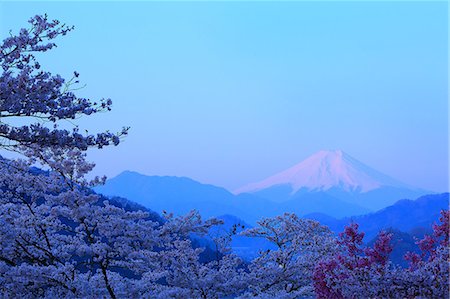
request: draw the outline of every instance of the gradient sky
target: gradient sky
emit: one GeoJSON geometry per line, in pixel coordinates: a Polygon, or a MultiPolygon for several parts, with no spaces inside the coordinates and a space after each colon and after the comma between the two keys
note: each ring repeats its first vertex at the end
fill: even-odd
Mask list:
{"type": "Polygon", "coordinates": [[[92,132],[105,129],[118,130],[123,126],[131,126],[130,134],[119,147],[91,152],[89,157],[97,163],[96,173],[114,176],[124,170],[132,170],[147,174],[187,176],[205,183],[210,183],[232,189],[264,178],[293,165],[320,149],[341,149],[365,163],[408,184],[436,191],[448,191],[448,11],[447,2],[359,2],[104,2],[0,2],[0,33],[4,38],[11,28],[15,33],[35,14],[48,13],[50,17],[76,26],[76,30],[58,41],[59,48],[42,56],[42,64],[47,69],[67,77],[75,70],[81,73],[81,81],[88,85],[77,94],[93,98],[110,97],[114,101],[113,111],[84,119],[79,122],[92,132]]]}

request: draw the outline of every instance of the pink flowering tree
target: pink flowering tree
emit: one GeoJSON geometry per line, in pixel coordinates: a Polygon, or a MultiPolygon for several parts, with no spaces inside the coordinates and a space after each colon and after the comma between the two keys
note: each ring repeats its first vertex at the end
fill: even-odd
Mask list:
{"type": "Polygon", "coordinates": [[[393,247],[390,243],[392,235],[383,231],[379,233],[378,238],[372,248],[363,245],[364,232],[358,232],[358,225],[352,222],[339,236],[340,250],[334,255],[321,261],[314,269],[314,288],[317,297],[322,298],[404,298],[447,298],[449,294],[449,214],[448,210],[441,213],[440,224],[433,225],[433,234],[425,237],[417,243],[422,252],[421,254],[408,253],[405,258],[410,261],[410,267],[406,269],[392,264],[388,259],[393,247]]]}
{"type": "Polygon", "coordinates": [[[409,269],[412,270],[419,268],[421,263],[428,261],[431,261],[437,258],[439,254],[438,252],[440,247],[445,248],[449,246],[449,220],[450,214],[449,210],[443,210],[439,219],[441,223],[433,225],[433,233],[430,235],[425,235],[422,239],[417,241],[416,243],[421,251],[421,254],[413,253],[409,252],[405,255],[405,259],[409,261],[410,265],[409,269]]]}
{"type": "Polygon", "coordinates": [[[320,298],[339,298],[372,297],[387,296],[383,291],[385,286],[384,281],[387,270],[389,255],[392,250],[390,242],[392,235],[383,231],[379,233],[377,240],[372,249],[363,245],[364,232],[359,232],[357,223],[352,223],[344,228],[344,232],[340,233],[338,242],[340,249],[336,254],[318,263],[314,270],[314,284],[316,295],[320,298]]]}
{"type": "Polygon", "coordinates": [[[449,287],[450,283],[449,278],[449,253],[450,249],[449,244],[449,222],[450,214],[449,210],[443,210],[439,219],[441,223],[432,225],[433,233],[430,235],[425,235],[423,239],[417,241],[421,254],[408,252],[404,258],[410,262],[409,268],[402,273],[403,282],[403,286],[405,297],[442,298],[449,298],[449,287]]]}

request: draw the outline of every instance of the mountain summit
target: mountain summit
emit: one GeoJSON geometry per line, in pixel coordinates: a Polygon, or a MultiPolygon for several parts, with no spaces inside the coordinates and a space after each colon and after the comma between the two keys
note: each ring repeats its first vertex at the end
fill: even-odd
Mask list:
{"type": "Polygon", "coordinates": [[[341,150],[331,151],[322,150],[318,152],[296,165],[286,170],[272,176],[260,182],[247,185],[235,191],[238,193],[253,193],[271,187],[279,185],[290,185],[293,194],[303,188],[310,191],[326,191],[332,188],[338,188],[347,192],[353,192],[364,193],[385,186],[400,188],[408,188],[408,186],[390,177],[379,172],[357,160],[341,150]]]}
{"type": "Polygon", "coordinates": [[[330,151],[323,150],[316,153],[293,167],[258,182],[247,185],[235,191],[235,194],[250,193],[273,201],[280,202],[296,199],[301,200],[330,196],[374,210],[382,208],[400,199],[417,197],[424,194],[423,190],[418,190],[388,176],[368,166],[340,150],[330,151]]]}

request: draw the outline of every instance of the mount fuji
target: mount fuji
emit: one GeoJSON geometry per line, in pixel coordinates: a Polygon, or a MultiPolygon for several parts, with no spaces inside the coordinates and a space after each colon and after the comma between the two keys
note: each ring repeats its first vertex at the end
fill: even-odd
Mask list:
{"type": "Polygon", "coordinates": [[[334,151],[320,151],[294,166],[286,170],[269,177],[261,181],[247,185],[235,191],[234,194],[241,194],[248,193],[277,202],[303,201],[308,200],[312,197],[317,198],[330,196],[340,200],[373,210],[377,210],[392,204],[400,199],[409,198],[415,198],[429,192],[412,187],[386,175],[368,166],[340,150],[334,151]]]}

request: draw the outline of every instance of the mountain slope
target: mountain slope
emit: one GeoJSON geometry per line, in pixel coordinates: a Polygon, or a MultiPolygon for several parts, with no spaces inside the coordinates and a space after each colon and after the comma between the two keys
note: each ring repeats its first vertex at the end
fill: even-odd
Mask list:
{"type": "Polygon", "coordinates": [[[360,230],[366,233],[365,242],[375,237],[380,230],[385,229],[394,228],[404,232],[413,232],[419,229],[424,230],[430,230],[433,222],[438,222],[440,211],[449,208],[449,193],[443,193],[441,194],[433,194],[420,197],[415,200],[401,200],[390,206],[376,212],[358,216],[347,217],[342,219],[338,219],[322,214],[318,213],[306,215],[304,217],[316,220],[330,227],[333,231],[338,232],[342,231],[345,225],[353,221],[359,224],[360,230]]]}
{"type": "Polygon", "coordinates": [[[272,176],[260,182],[249,185],[236,190],[236,193],[253,192],[259,191],[273,186],[282,185],[290,185],[293,194],[303,188],[313,191],[324,191],[338,186],[343,190],[350,192],[356,191],[361,192],[365,192],[379,188],[381,186],[407,187],[406,185],[375,170],[353,158],[341,150],[335,151],[320,151],[294,166],[286,170],[272,176]]]}
{"type": "Polygon", "coordinates": [[[341,218],[350,215],[362,215],[371,212],[371,210],[353,203],[347,202],[331,195],[326,193],[318,193],[299,194],[295,194],[290,200],[279,203],[280,210],[283,211],[293,212],[298,215],[302,215],[319,211],[324,214],[333,215],[333,217],[341,218]]]}
{"type": "Polygon", "coordinates": [[[365,233],[364,241],[372,246],[380,230],[386,230],[394,234],[391,243],[394,247],[390,257],[393,262],[405,266],[408,264],[403,257],[408,251],[417,252],[419,251],[415,238],[422,238],[424,233],[431,233],[432,224],[439,221],[440,211],[449,208],[449,193],[443,193],[423,196],[415,200],[401,200],[393,205],[374,213],[341,219],[337,219],[323,214],[312,214],[304,216],[305,218],[314,219],[327,226],[336,233],[343,231],[345,225],[354,222],[358,223],[360,231],[365,233]]]}
{"type": "Polygon", "coordinates": [[[202,184],[188,178],[183,177],[157,176],[147,176],[134,172],[126,171],[109,180],[106,184],[95,189],[99,193],[109,196],[118,196],[127,198],[152,209],[158,212],[167,211],[179,214],[184,214],[193,209],[199,210],[203,217],[209,217],[216,216],[218,211],[223,214],[246,215],[245,211],[242,211],[231,204],[231,200],[234,196],[225,189],[210,185],[202,184]]]}
{"type": "Polygon", "coordinates": [[[252,224],[263,217],[272,217],[287,212],[295,212],[300,215],[312,212],[325,212],[336,217],[341,217],[366,213],[366,209],[331,196],[313,201],[309,199],[299,198],[288,203],[281,204],[250,194],[235,195],[222,188],[197,182],[188,178],[173,177],[147,176],[134,172],[127,171],[107,181],[105,185],[95,188],[96,192],[109,196],[117,196],[129,199],[158,212],[165,210],[177,214],[184,214],[195,208],[206,218],[226,214],[234,215],[252,224]]]}

